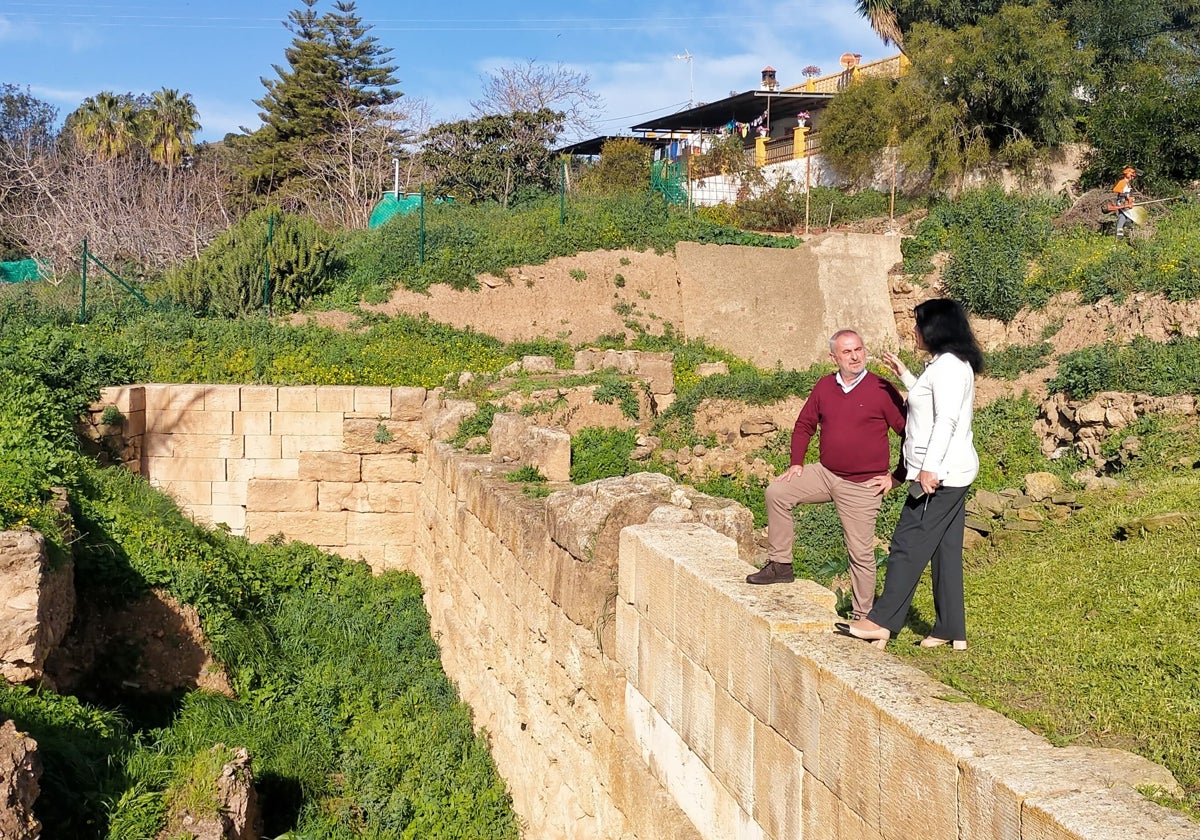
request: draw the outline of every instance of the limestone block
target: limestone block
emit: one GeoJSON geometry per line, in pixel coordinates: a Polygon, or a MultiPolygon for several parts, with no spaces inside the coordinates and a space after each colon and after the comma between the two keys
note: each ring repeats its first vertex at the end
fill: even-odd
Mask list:
{"type": "Polygon", "coordinates": [[[143,452],[146,456],[170,458],[175,454],[174,446],[176,439],[184,436],[162,433],[157,433],[144,436],[143,443],[143,452]]]}
{"type": "MultiPolygon", "coordinates": [[[[244,438],[239,435],[175,434],[169,436],[172,440],[172,457],[239,459],[244,457],[244,438]]],[[[147,454],[157,454],[148,451],[147,454]]]]}
{"type": "Polygon", "coordinates": [[[319,412],[350,413],[355,411],[354,400],[355,387],[348,386],[322,385],[317,387],[316,398],[316,410],[319,412]]]}
{"type": "Polygon", "coordinates": [[[651,403],[653,412],[658,415],[668,410],[678,397],[673,393],[670,394],[653,394],[651,403]]]}
{"type": "Polygon", "coordinates": [[[803,832],[802,817],[804,768],[800,751],[764,722],[754,719],[753,754],[754,802],[751,814],[769,835],[776,838],[801,837],[803,832]]]}
{"type": "Polygon", "coordinates": [[[299,457],[299,476],[302,480],[311,481],[346,482],[358,482],[361,477],[361,458],[357,455],[339,452],[302,452],[299,457]]]}
{"type": "Polygon", "coordinates": [[[880,807],[880,828],[885,837],[958,838],[958,776],[957,757],[942,744],[931,740],[885,712],[880,715],[878,756],[880,764],[887,770],[881,774],[880,807]]]}
{"type": "Polygon", "coordinates": [[[202,385],[193,385],[173,384],[165,385],[146,385],[146,406],[147,410],[155,413],[166,410],[187,411],[204,411],[204,393],[206,386],[202,385]]]}
{"type": "Polygon", "coordinates": [[[428,467],[428,461],[419,455],[377,454],[379,455],[363,455],[361,461],[361,479],[366,482],[421,482],[428,467]]]}
{"type": "Polygon", "coordinates": [[[299,459],[300,455],[307,452],[340,452],[342,448],[342,437],[339,433],[335,435],[286,435],[281,438],[281,454],[284,459],[299,459]]]}
{"type": "Polygon", "coordinates": [[[146,411],[146,398],[145,387],[140,385],[127,385],[125,386],[112,386],[101,389],[99,401],[101,405],[108,404],[114,405],[120,411],[127,416],[132,413],[142,412],[146,411]]]}
{"type": "Polygon", "coordinates": [[[273,411],[241,411],[233,414],[233,434],[266,436],[271,434],[271,416],[273,411]]]}
{"type": "Polygon", "coordinates": [[[680,653],[671,643],[670,639],[650,624],[643,622],[640,626],[638,660],[638,689],[654,707],[660,716],[673,728],[678,728],[682,715],[682,702],[683,667],[680,653]]]}
{"type": "Polygon", "coordinates": [[[45,660],[66,634],[74,615],[75,599],[73,564],[67,559],[52,568],[43,535],[27,528],[0,532],[0,676],[15,682],[41,678],[45,660]]]}
{"type": "Polygon", "coordinates": [[[423,407],[428,396],[426,389],[417,387],[396,387],[390,389],[390,416],[392,420],[414,421],[423,419],[423,407]]]}
{"type": "Polygon", "coordinates": [[[812,640],[811,634],[799,633],[779,634],[772,638],[769,662],[770,674],[770,709],[766,722],[800,752],[809,772],[817,772],[818,747],[820,742],[820,723],[821,701],[818,688],[819,672],[816,663],[804,653],[812,640]]]}
{"type": "Polygon", "coordinates": [[[392,403],[391,388],[375,386],[359,386],[354,388],[352,411],[357,414],[371,415],[382,417],[391,417],[392,403]]]}
{"type": "Polygon", "coordinates": [[[533,374],[555,373],[557,369],[554,358],[551,356],[527,355],[522,357],[520,364],[522,371],[533,374]]]}
{"type": "Polygon", "coordinates": [[[206,412],[215,410],[237,412],[241,410],[241,400],[240,396],[241,386],[235,385],[208,385],[204,387],[203,405],[206,412]]]}
{"type": "Polygon", "coordinates": [[[428,553],[419,553],[414,545],[407,544],[403,545],[384,545],[384,558],[382,568],[372,567],[377,572],[391,569],[404,570],[414,570],[417,565],[417,557],[427,557],[428,553]]]}
{"type": "Polygon", "coordinates": [[[674,639],[682,653],[704,667],[708,660],[707,634],[709,625],[711,585],[697,564],[678,564],[674,571],[674,639]]]}
{"type": "Polygon", "coordinates": [[[278,411],[271,414],[271,434],[293,436],[341,436],[343,427],[343,414],[338,412],[294,411],[278,411]]]}
{"type": "Polygon", "coordinates": [[[347,544],[347,512],[271,512],[247,510],[245,537],[253,542],[261,542],[276,534],[282,534],[285,539],[302,541],[319,546],[341,547],[347,544]]]}
{"type": "MultiPolygon", "coordinates": [[[[882,776],[888,771],[879,764],[879,713],[876,707],[846,684],[823,670],[818,677],[818,691],[821,707],[818,713],[819,742],[815,776],[845,807],[854,812],[873,830],[880,831],[881,789],[882,776]]],[[[881,651],[876,659],[882,660],[885,655],[881,651]]],[[[811,767],[814,762],[806,760],[806,766],[811,767]]]]}
{"type": "Polygon", "coordinates": [[[562,428],[544,427],[538,426],[530,429],[526,438],[522,454],[522,461],[536,468],[551,482],[564,482],[570,480],[571,453],[571,435],[562,428]]]}
{"type": "Polygon", "coordinates": [[[717,687],[714,696],[714,765],[712,769],[716,777],[731,794],[742,809],[752,813],[754,808],[754,743],[755,721],[749,711],[726,692],[717,687]]]}
{"type": "Polygon", "coordinates": [[[278,388],[271,386],[242,386],[240,393],[240,409],[242,413],[269,413],[279,410],[278,388]]]}
{"type": "Polygon", "coordinates": [[[243,441],[244,457],[251,459],[282,458],[282,437],[266,434],[246,434],[243,441]]]}
{"type": "Polygon", "coordinates": [[[422,423],[414,421],[380,420],[376,419],[347,418],[343,424],[343,449],[348,452],[363,454],[408,453],[423,452],[429,440],[422,423]]]}
{"type": "Polygon", "coordinates": [[[647,358],[645,353],[638,361],[636,373],[647,381],[653,394],[663,395],[674,393],[673,364],[671,359],[663,359],[647,358]]]}
{"type": "Polygon", "coordinates": [[[350,512],[346,514],[346,543],[354,544],[412,545],[414,541],[415,517],[410,514],[388,513],[370,513],[350,512]]]}
{"type": "Polygon", "coordinates": [[[247,482],[227,481],[225,482],[211,482],[211,503],[216,506],[245,506],[247,495],[247,482]]]}
{"type": "Polygon", "coordinates": [[[1022,809],[1022,840],[1150,840],[1199,840],[1200,826],[1183,815],[1153,803],[1128,788],[1117,787],[1105,790],[1073,792],[1059,796],[1035,797],[1025,800],[1022,809]]]}
{"type": "Polygon", "coordinates": [[[302,413],[315,412],[317,408],[317,386],[290,386],[277,388],[278,411],[288,413],[302,413]]]}
{"type": "Polygon", "coordinates": [[[158,487],[177,501],[182,506],[208,505],[212,504],[212,482],[206,481],[166,481],[152,477],[151,484],[158,487]]]}
{"type": "MultiPolygon", "coordinates": [[[[802,783],[802,810],[803,832],[800,836],[807,840],[885,840],[876,828],[869,825],[856,813],[842,802],[813,775],[806,773],[802,783]]],[[[887,838],[887,840],[900,840],[900,838],[887,838]]]]}
{"type": "Polygon", "coordinates": [[[226,459],[216,458],[150,457],[145,457],[144,462],[147,476],[151,479],[165,482],[170,481],[204,481],[209,482],[227,480],[226,459]]]}
{"type": "Polygon", "coordinates": [[[652,511],[669,498],[675,484],[669,477],[656,473],[638,473],[629,476],[604,479],[551,494],[546,503],[546,521],[550,536],[555,542],[578,559],[616,565],[618,543],[622,527],[643,522],[652,511]]]}
{"type": "Polygon", "coordinates": [[[317,482],[261,479],[251,479],[247,489],[247,509],[254,512],[315,511],[317,507],[317,482]]]}
{"type": "MultiPolygon", "coordinates": [[[[644,542],[639,551],[634,588],[636,595],[633,605],[641,616],[674,643],[675,635],[675,599],[674,589],[675,563],[672,554],[664,550],[661,542],[644,542]]],[[[656,527],[673,528],[678,526],[665,525],[656,527]]]]}
{"type": "Polygon", "coordinates": [[[1176,796],[1182,792],[1174,777],[1163,767],[1134,754],[1115,749],[1055,748],[1044,743],[978,757],[970,757],[960,761],[960,797],[959,824],[964,836],[984,836],[1007,840],[1021,837],[1022,802],[1032,797],[1050,798],[1082,791],[1100,791],[1120,786],[1132,789],[1145,785],[1160,788],[1176,796]]]}
{"type": "Polygon", "coordinates": [[[214,504],[202,509],[197,509],[193,511],[197,518],[213,526],[226,525],[232,534],[242,535],[245,531],[246,511],[244,505],[220,505],[214,504]]]}
{"type": "Polygon", "coordinates": [[[441,408],[436,411],[426,419],[428,433],[436,440],[445,441],[453,437],[457,432],[462,421],[476,413],[478,409],[475,403],[467,400],[444,400],[441,408]]]}
{"type": "Polygon", "coordinates": [[[386,560],[386,547],[381,544],[350,544],[337,549],[338,554],[350,560],[360,560],[367,563],[376,574],[388,568],[386,560]]]}
{"type": "Polygon", "coordinates": [[[715,767],[715,707],[717,690],[715,680],[706,670],[688,657],[682,656],[682,691],[681,720],[676,728],[680,737],[705,765],[711,769],[715,767]]]}
{"type": "Polygon", "coordinates": [[[516,462],[520,460],[522,439],[531,423],[523,416],[514,412],[500,412],[494,415],[489,433],[492,460],[498,463],[507,461],[516,462]]]}
{"type": "Polygon", "coordinates": [[[173,409],[147,410],[147,432],[155,432],[175,434],[198,434],[229,435],[233,434],[233,412],[173,409]]]}
{"type": "Polygon", "coordinates": [[[299,458],[247,458],[240,460],[232,460],[227,462],[227,480],[233,482],[239,481],[244,482],[252,478],[273,479],[299,479],[299,458]]]}

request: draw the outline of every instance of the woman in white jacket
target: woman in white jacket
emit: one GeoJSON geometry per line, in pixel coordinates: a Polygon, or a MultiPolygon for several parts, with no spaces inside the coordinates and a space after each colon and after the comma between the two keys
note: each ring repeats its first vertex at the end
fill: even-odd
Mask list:
{"type": "Polygon", "coordinates": [[[933,355],[920,376],[916,378],[895,354],[885,354],[885,361],[902,380],[908,391],[908,411],[903,454],[909,485],[909,494],[892,537],[883,592],[866,618],[848,624],[837,623],[838,631],[882,646],[902,629],[922,572],[932,562],[935,623],[921,646],[935,647],[951,643],[956,650],[967,649],[962,560],[966,494],[979,469],[972,431],[974,375],[982,369],[982,356],[961,305],[949,299],[933,299],[916,306],[916,347],[933,355]]]}

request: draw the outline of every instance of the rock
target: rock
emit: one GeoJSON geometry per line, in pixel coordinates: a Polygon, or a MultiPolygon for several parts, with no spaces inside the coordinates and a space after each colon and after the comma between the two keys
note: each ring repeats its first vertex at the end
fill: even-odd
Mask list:
{"type": "Polygon", "coordinates": [[[965,551],[969,551],[988,542],[987,537],[977,531],[970,528],[965,528],[963,536],[963,547],[965,551]]]}
{"type": "Polygon", "coordinates": [[[522,357],[520,364],[521,370],[527,373],[553,373],[557,370],[554,358],[551,356],[542,356],[530,355],[522,357]]]}
{"type": "Polygon", "coordinates": [[[343,452],[361,454],[422,453],[430,439],[423,423],[415,421],[382,420],[359,418],[348,418],[343,421],[343,452]]]}
{"type": "Polygon", "coordinates": [[[755,435],[764,435],[773,433],[777,430],[777,426],[769,419],[765,419],[756,418],[744,421],[741,425],[739,431],[741,436],[745,437],[755,435]]]}
{"type": "Polygon", "coordinates": [[[33,530],[26,528],[12,531],[0,531],[0,675],[12,682],[23,682],[42,678],[47,658],[66,635],[76,610],[73,562],[67,557],[52,565],[44,537],[33,530]]]}
{"type": "Polygon", "coordinates": [[[1135,536],[1144,533],[1184,527],[1190,524],[1194,519],[1194,515],[1182,512],[1172,512],[1148,516],[1125,523],[1119,527],[1118,532],[1127,537],[1135,536]]]}
{"type": "Polygon", "coordinates": [[[473,382],[476,378],[474,373],[468,372],[462,372],[458,379],[458,387],[463,388],[473,382]]]}
{"type": "Polygon", "coordinates": [[[42,824],[34,817],[33,806],[40,792],[39,782],[42,772],[36,741],[17,730],[13,720],[6,720],[0,728],[0,825],[0,837],[10,840],[39,840],[42,824]]]}
{"type": "Polygon", "coordinates": [[[1080,405],[1076,411],[1076,421],[1082,425],[1089,425],[1104,424],[1106,416],[1106,411],[1105,407],[1096,402],[1091,402],[1080,405]]]}
{"type": "Polygon", "coordinates": [[[702,444],[697,444],[692,447],[691,454],[696,458],[704,457],[708,451],[707,447],[702,444]]]}
{"type": "Polygon", "coordinates": [[[697,365],[696,370],[696,374],[701,378],[705,378],[716,375],[727,375],[729,371],[727,363],[723,362],[710,362],[697,365]]]}
{"type": "Polygon", "coordinates": [[[698,521],[713,529],[734,539],[743,558],[752,556],[754,547],[753,516],[749,509],[733,501],[708,496],[658,473],[637,473],[629,476],[606,479],[552,493],[546,502],[546,520],[549,533],[553,541],[577,559],[615,567],[620,530],[628,525],[653,521],[698,521]],[[675,511],[659,509],[674,506],[675,511]]]}
{"type": "Polygon", "coordinates": [[[1017,510],[1017,519],[1021,521],[1030,522],[1043,522],[1045,519],[1045,515],[1033,507],[1026,507],[1017,510]]]}
{"type": "Polygon", "coordinates": [[[468,452],[473,453],[479,453],[488,452],[490,445],[489,440],[484,436],[476,436],[467,440],[464,445],[464,449],[468,452]]]}
{"type": "Polygon", "coordinates": [[[964,523],[966,529],[976,532],[979,534],[984,535],[991,533],[994,527],[990,521],[974,516],[968,516],[964,523]]]}
{"type": "Polygon", "coordinates": [[[1061,491],[1064,487],[1062,480],[1054,474],[1046,472],[1037,472],[1029,474],[1024,477],[1025,491],[1027,496],[1034,502],[1041,502],[1061,491]]]}
{"type": "Polygon", "coordinates": [[[1003,497],[996,493],[981,489],[976,492],[974,498],[974,503],[984,512],[992,516],[998,516],[1008,507],[1008,503],[1003,497]]]}
{"type": "Polygon", "coordinates": [[[490,432],[492,460],[498,463],[516,463],[536,467],[549,481],[568,481],[570,477],[570,436],[566,429],[531,425],[527,419],[518,414],[505,412],[495,414],[490,432]]]}
{"type": "Polygon", "coordinates": [[[1031,522],[1019,519],[1005,521],[1002,530],[1014,532],[1034,533],[1042,531],[1041,523],[1036,522],[1031,522]]]}
{"type": "Polygon", "coordinates": [[[253,774],[249,752],[244,748],[230,749],[219,743],[211,749],[212,753],[231,752],[230,760],[224,764],[212,784],[215,791],[215,807],[205,807],[201,813],[191,813],[187,808],[197,807],[190,800],[185,802],[183,807],[169,813],[167,827],[160,833],[159,838],[203,840],[258,840],[262,832],[262,818],[253,781],[253,774]]]}

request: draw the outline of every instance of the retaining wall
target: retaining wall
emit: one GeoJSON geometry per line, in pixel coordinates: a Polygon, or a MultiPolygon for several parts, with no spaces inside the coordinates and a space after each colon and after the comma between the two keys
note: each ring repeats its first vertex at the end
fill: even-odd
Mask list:
{"type": "Polygon", "coordinates": [[[623,530],[616,566],[577,560],[549,538],[543,501],[529,498],[500,475],[490,457],[465,455],[436,440],[459,408],[412,389],[232,388],[138,386],[107,391],[104,400],[125,412],[130,466],[176,494],[199,519],[235,523],[242,509],[246,536],[259,541],[277,532],[368,559],[376,567],[404,567],[418,573],[445,668],[491,740],[493,754],[531,838],[746,838],[780,840],[1070,840],[1200,838],[1200,826],[1141,797],[1137,784],[1175,785],[1164,768],[1122,751],[1054,747],[1010,720],[966,701],[913,667],[867,645],[832,634],[833,595],[812,583],[751,588],[734,541],[698,524],[644,524],[623,530]],[[392,442],[375,441],[381,425],[392,431],[392,442]]]}

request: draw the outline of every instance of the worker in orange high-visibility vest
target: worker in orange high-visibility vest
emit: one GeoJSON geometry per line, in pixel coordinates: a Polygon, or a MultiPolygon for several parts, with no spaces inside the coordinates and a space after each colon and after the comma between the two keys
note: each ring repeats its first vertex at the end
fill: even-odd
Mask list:
{"type": "Polygon", "coordinates": [[[1135,223],[1129,212],[1134,205],[1134,200],[1132,182],[1140,172],[1132,166],[1126,166],[1123,170],[1121,179],[1117,181],[1112,190],[1114,197],[1111,208],[1117,212],[1116,236],[1119,239],[1126,239],[1126,227],[1135,223]]]}

